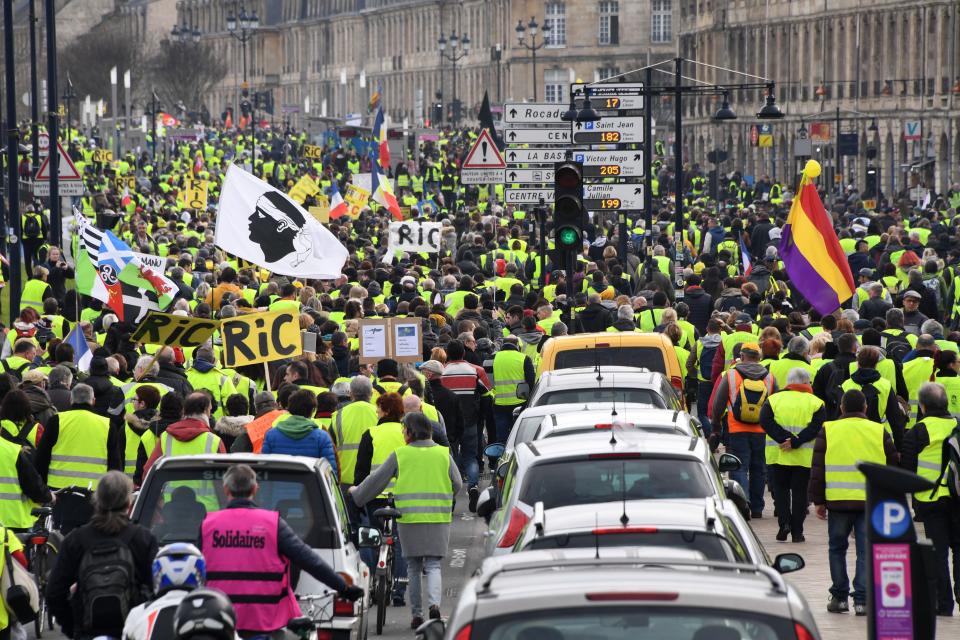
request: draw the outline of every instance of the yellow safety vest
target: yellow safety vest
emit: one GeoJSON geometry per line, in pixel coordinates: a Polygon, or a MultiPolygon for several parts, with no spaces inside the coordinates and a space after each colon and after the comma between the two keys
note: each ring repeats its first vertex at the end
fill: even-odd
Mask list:
{"type": "Polygon", "coordinates": [[[395,506],[402,514],[399,520],[404,524],[450,523],[452,519],[453,489],[449,474],[450,463],[449,448],[438,445],[422,447],[407,445],[397,449],[398,476],[395,485],[395,506]]]}
{"type": "MultiPolygon", "coordinates": [[[[372,475],[389,457],[391,453],[406,445],[402,423],[396,422],[386,422],[370,428],[370,432],[373,448],[370,471],[372,475]]],[[[388,493],[393,493],[396,478],[392,478],[385,489],[378,497],[386,499],[388,493]]]]}
{"type": "Polygon", "coordinates": [[[26,308],[34,308],[40,315],[43,311],[43,295],[49,284],[43,280],[31,279],[26,282],[23,289],[21,298],[20,311],[22,311],[26,308]]]}
{"type": "MultiPolygon", "coordinates": [[[[777,382],[778,388],[784,388],[787,384],[787,378],[790,371],[795,368],[801,368],[811,372],[811,365],[804,361],[791,358],[781,358],[770,363],[768,369],[771,374],[777,382]]],[[[811,379],[813,378],[812,372],[811,379]]]]}
{"type": "Polygon", "coordinates": [[[360,441],[364,433],[377,424],[378,420],[376,408],[372,403],[365,401],[354,401],[344,406],[332,414],[331,419],[336,434],[340,468],[340,479],[343,484],[353,484],[358,450],[360,441]]]}
{"type": "Polygon", "coordinates": [[[24,529],[31,527],[37,519],[30,514],[35,504],[23,494],[19,482],[16,464],[21,451],[21,447],[0,437],[0,523],[5,527],[24,529]]]}
{"type": "Polygon", "coordinates": [[[735,331],[734,333],[728,334],[724,334],[721,339],[721,343],[724,349],[724,372],[728,370],[734,362],[734,352],[735,346],[748,342],[756,341],[756,336],[751,333],[743,331],[735,331]]]}
{"type": "MultiPolygon", "coordinates": [[[[795,436],[809,426],[814,414],[824,406],[824,401],[810,393],[788,389],[771,395],[769,401],[776,421],[781,427],[795,436]]],[[[779,444],[767,435],[765,451],[767,464],[776,464],[811,468],[814,443],[811,441],[803,444],[800,448],[784,451],[779,448],[779,444]]]]}
{"type": "Polygon", "coordinates": [[[110,427],[108,418],[84,409],[76,409],[59,413],[59,431],[58,438],[52,449],[47,481],[48,486],[55,490],[73,485],[95,489],[100,479],[107,471],[108,458],[107,443],[110,427]]]}
{"type": "Polygon", "coordinates": [[[518,385],[525,383],[524,370],[524,363],[527,356],[520,351],[504,350],[496,353],[493,360],[494,392],[494,405],[499,406],[514,406],[524,403],[525,399],[517,397],[518,385]]]}
{"type": "Polygon", "coordinates": [[[936,501],[943,497],[950,497],[950,490],[941,479],[942,463],[942,451],[943,441],[949,437],[958,424],[957,418],[926,417],[920,422],[926,426],[929,438],[929,443],[919,454],[917,460],[917,474],[936,484],[940,479],[940,483],[933,491],[923,491],[914,494],[914,499],[923,502],[931,502],[936,501]]]}
{"type": "Polygon", "coordinates": [[[825,479],[826,489],[825,496],[827,501],[866,501],[865,478],[855,465],[862,461],[886,464],[886,457],[884,447],[884,427],[879,423],[861,417],[851,417],[823,423],[827,444],[825,456],[825,479]]]}
{"type": "MultiPolygon", "coordinates": [[[[869,385],[876,389],[878,394],[878,399],[877,414],[880,422],[886,425],[889,432],[888,418],[885,414],[889,396],[892,390],[890,383],[882,377],[869,385]]],[[[845,392],[853,389],[862,390],[864,386],[854,382],[852,378],[848,378],[840,387],[845,392]]]]}
{"type": "Polygon", "coordinates": [[[907,388],[909,409],[907,428],[911,428],[916,421],[919,409],[918,394],[923,383],[929,381],[933,373],[934,367],[934,359],[929,357],[919,357],[903,364],[902,370],[903,378],[907,388]]]}
{"type": "Polygon", "coordinates": [[[952,414],[960,414],[960,376],[953,376],[945,377],[937,376],[935,379],[936,382],[944,386],[948,399],[948,411],[952,414]]]}

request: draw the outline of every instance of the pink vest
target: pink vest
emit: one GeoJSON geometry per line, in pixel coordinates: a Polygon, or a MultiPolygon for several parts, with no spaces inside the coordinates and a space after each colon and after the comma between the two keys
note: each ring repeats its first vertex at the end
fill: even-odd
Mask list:
{"type": "Polygon", "coordinates": [[[207,573],[207,586],[221,590],[230,598],[237,613],[237,631],[271,632],[285,627],[290,618],[301,616],[301,612],[290,584],[289,561],[278,553],[278,512],[256,508],[234,508],[208,514],[202,525],[202,544],[207,573]]]}

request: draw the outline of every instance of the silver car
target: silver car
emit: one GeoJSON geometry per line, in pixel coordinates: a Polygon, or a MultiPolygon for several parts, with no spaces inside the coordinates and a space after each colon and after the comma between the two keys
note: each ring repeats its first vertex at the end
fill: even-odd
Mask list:
{"type": "Polygon", "coordinates": [[[663,435],[645,432],[602,432],[546,439],[519,445],[509,463],[498,468],[495,486],[484,493],[478,505],[478,514],[486,516],[495,501],[496,510],[491,514],[486,549],[488,555],[509,553],[533,515],[534,504],[542,501],[545,509],[631,500],[702,499],[712,496],[726,498],[725,482],[719,473],[738,469],[741,462],[733,455],[723,454],[715,461],[704,438],[696,436],[663,435]]]}
{"type": "Polygon", "coordinates": [[[526,404],[529,408],[544,405],[579,403],[644,404],[667,409],[684,410],[683,402],[666,376],[646,369],[626,366],[604,366],[561,369],[543,373],[532,390],[526,404]]]}
{"type": "MultiPolygon", "coordinates": [[[[527,552],[487,559],[474,577],[464,587],[455,610],[446,624],[447,640],[557,640],[587,638],[601,640],[817,640],[821,638],[809,606],[801,594],[770,567],[689,558],[689,552],[660,550],[653,554],[631,549],[571,549],[527,552]]],[[[444,622],[432,621],[418,631],[419,637],[434,640],[444,637],[444,622]]]]}

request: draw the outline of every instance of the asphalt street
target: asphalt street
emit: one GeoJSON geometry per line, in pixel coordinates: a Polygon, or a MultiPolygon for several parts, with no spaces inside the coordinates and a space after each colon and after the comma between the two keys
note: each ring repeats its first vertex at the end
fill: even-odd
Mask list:
{"type": "MultiPolygon", "coordinates": [[[[851,614],[831,614],[826,612],[827,592],[830,583],[827,550],[826,522],[818,520],[811,512],[805,527],[806,543],[778,543],[775,539],[777,528],[773,513],[772,500],[768,494],[764,518],[752,522],[755,531],[771,556],[787,551],[799,552],[806,560],[806,568],[787,577],[802,591],[812,608],[824,640],[853,640],[866,637],[866,618],[858,618],[851,614]]],[[[484,522],[467,512],[465,499],[462,495],[457,502],[451,535],[451,548],[443,563],[443,598],[442,611],[445,616],[449,615],[466,581],[482,561],[484,522]]],[[[410,607],[390,607],[387,617],[387,625],[381,637],[387,639],[412,638],[410,607]]],[[[960,615],[949,619],[938,618],[937,637],[943,639],[960,638],[960,615]]],[[[853,544],[852,539],[847,565],[852,578],[853,572],[853,544]]],[[[47,632],[43,637],[57,640],[65,637],[61,634],[47,632]]],[[[377,638],[372,622],[368,637],[377,638]]],[[[29,637],[34,638],[31,630],[29,637]]]]}

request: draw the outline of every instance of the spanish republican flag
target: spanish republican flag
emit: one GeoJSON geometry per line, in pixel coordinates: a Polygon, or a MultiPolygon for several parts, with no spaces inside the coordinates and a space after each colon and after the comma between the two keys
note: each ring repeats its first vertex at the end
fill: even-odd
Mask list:
{"type": "Polygon", "coordinates": [[[396,220],[403,221],[403,216],[396,198],[393,192],[388,178],[381,175],[378,167],[374,166],[371,173],[372,183],[373,200],[377,202],[386,208],[396,220]]]}
{"type": "Polygon", "coordinates": [[[378,146],[377,151],[378,159],[378,163],[384,171],[388,170],[391,164],[391,161],[387,137],[387,133],[384,114],[382,108],[380,108],[375,119],[373,130],[373,136],[376,141],[378,146]]]}
{"type": "Polygon", "coordinates": [[[844,252],[835,233],[830,216],[825,210],[812,180],[821,174],[821,166],[814,160],[809,160],[806,165],[785,226],[779,247],[779,253],[794,286],[822,316],[830,314],[853,295],[855,288],[853,277],[844,252]]]}

